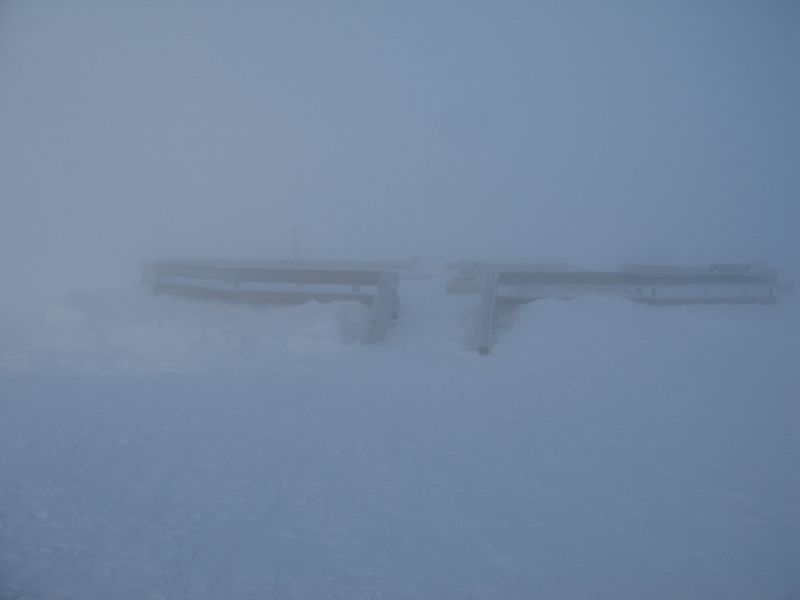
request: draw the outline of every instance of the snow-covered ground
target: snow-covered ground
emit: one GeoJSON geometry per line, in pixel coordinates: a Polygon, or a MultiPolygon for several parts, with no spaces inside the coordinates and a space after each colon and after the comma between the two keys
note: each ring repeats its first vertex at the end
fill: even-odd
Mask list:
{"type": "Polygon", "coordinates": [[[0,320],[0,599],[29,599],[495,598],[787,600],[800,597],[800,304],[790,295],[774,306],[649,307],[600,298],[536,302],[508,317],[490,357],[467,349],[477,297],[444,296],[441,279],[401,281],[400,319],[380,347],[355,343],[366,309],[351,303],[256,309],[148,296],[142,292],[74,295],[46,308],[7,309],[0,320]]]}

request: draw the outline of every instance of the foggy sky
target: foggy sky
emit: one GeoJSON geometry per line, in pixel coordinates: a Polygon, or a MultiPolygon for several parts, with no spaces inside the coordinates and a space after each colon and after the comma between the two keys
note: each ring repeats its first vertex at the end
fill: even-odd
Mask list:
{"type": "Polygon", "coordinates": [[[289,257],[292,226],[300,225],[302,256],[368,259],[432,255],[449,258],[536,260],[612,267],[618,262],[697,262],[762,260],[786,268],[798,253],[798,141],[800,3],[792,2],[689,2],[138,2],[0,2],[0,247],[3,279],[20,287],[135,281],[138,260],[158,256],[289,257]]]}

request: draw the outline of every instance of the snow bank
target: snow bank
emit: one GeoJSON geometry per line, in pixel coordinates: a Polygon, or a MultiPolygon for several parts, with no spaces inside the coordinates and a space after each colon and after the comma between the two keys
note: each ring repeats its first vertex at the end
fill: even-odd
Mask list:
{"type": "Polygon", "coordinates": [[[344,351],[358,340],[368,311],[361,303],[343,302],[327,304],[312,302],[298,306],[238,306],[150,295],[139,291],[111,293],[75,294],[49,305],[4,313],[1,326],[3,333],[0,343],[0,368],[19,371],[73,370],[111,373],[125,371],[144,372],[191,371],[203,368],[257,366],[277,357],[324,355],[344,351]]]}
{"type": "MultiPolygon", "coordinates": [[[[153,295],[137,290],[72,294],[64,298],[25,306],[5,306],[0,312],[0,371],[21,372],[79,371],[88,372],[189,372],[205,369],[262,368],[271,361],[322,358],[355,352],[364,360],[358,345],[369,311],[358,302],[309,303],[297,306],[246,306],[153,295]]],[[[598,367],[647,355],[663,361],[674,360],[669,349],[697,347],[698,340],[726,351],[761,349],[760,356],[791,356],[793,348],[775,348],[791,339],[775,332],[800,321],[794,296],[775,306],[690,306],[656,307],[637,305],[621,299],[590,297],[568,301],[542,300],[499,315],[492,361],[516,368],[520,362],[534,362],[545,370],[598,361],[598,367]]],[[[440,279],[425,282],[405,281],[401,290],[400,319],[381,348],[370,349],[380,356],[417,354],[433,364],[472,353],[478,304],[475,296],[444,296],[440,279]]]]}
{"type": "Polygon", "coordinates": [[[369,347],[351,343],[364,308],[331,304],[257,310],[134,295],[81,295],[8,324],[2,343],[5,372],[0,381],[0,597],[39,599],[127,598],[214,599],[308,598],[407,599],[462,598],[636,600],[735,600],[796,598],[800,542],[798,306],[789,298],[775,306],[652,307],[596,298],[535,302],[507,316],[491,355],[481,357],[466,344],[477,297],[445,297],[440,280],[401,282],[400,318],[383,344],[369,347]],[[9,357],[16,350],[24,368],[37,367],[33,373],[12,372],[9,357]],[[92,367],[116,374],[99,378],[86,372],[92,367]]]}

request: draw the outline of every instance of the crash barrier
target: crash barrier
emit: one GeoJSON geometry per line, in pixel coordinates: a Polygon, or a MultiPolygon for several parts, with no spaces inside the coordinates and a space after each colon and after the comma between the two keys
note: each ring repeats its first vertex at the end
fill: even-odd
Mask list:
{"type": "Polygon", "coordinates": [[[772,304],[777,300],[778,280],[776,271],[749,264],[722,264],[705,267],[683,267],[652,265],[622,265],[615,271],[571,271],[565,268],[540,269],[535,267],[509,268],[505,265],[487,263],[480,269],[473,269],[470,275],[460,274],[446,286],[449,293],[481,293],[481,301],[477,326],[476,346],[481,354],[488,354],[491,347],[494,326],[499,308],[547,298],[569,299],[585,295],[603,295],[624,297],[635,302],[653,305],[704,304],[772,304]]]}
{"type": "Polygon", "coordinates": [[[324,302],[347,300],[362,302],[370,307],[370,314],[362,339],[363,344],[381,342],[397,312],[399,275],[397,269],[402,263],[382,263],[315,261],[226,261],[158,260],[143,264],[143,283],[155,293],[240,303],[257,304],[271,303],[298,304],[313,300],[324,302]]]}

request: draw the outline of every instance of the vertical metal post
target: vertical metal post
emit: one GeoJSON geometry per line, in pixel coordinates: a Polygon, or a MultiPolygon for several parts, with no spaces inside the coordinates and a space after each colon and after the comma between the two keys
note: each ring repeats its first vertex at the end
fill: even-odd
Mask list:
{"type": "Polygon", "coordinates": [[[495,310],[497,290],[497,272],[488,269],[484,271],[482,280],[481,303],[478,319],[477,342],[477,348],[480,355],[485,355],[489,354],[492,343],[492,336],[495,318],[495,310]]]}
{"type": "Polygon", "coordinates": [[[390,323],[396,312],[397,300],[397,290],[399,282],[399,273],[386,271],[382,274],[379,281],[377,291],[371,305],[370,314],[366,329],[362,337],[362,344],[373,344],[383,340],[390,323]]]}

